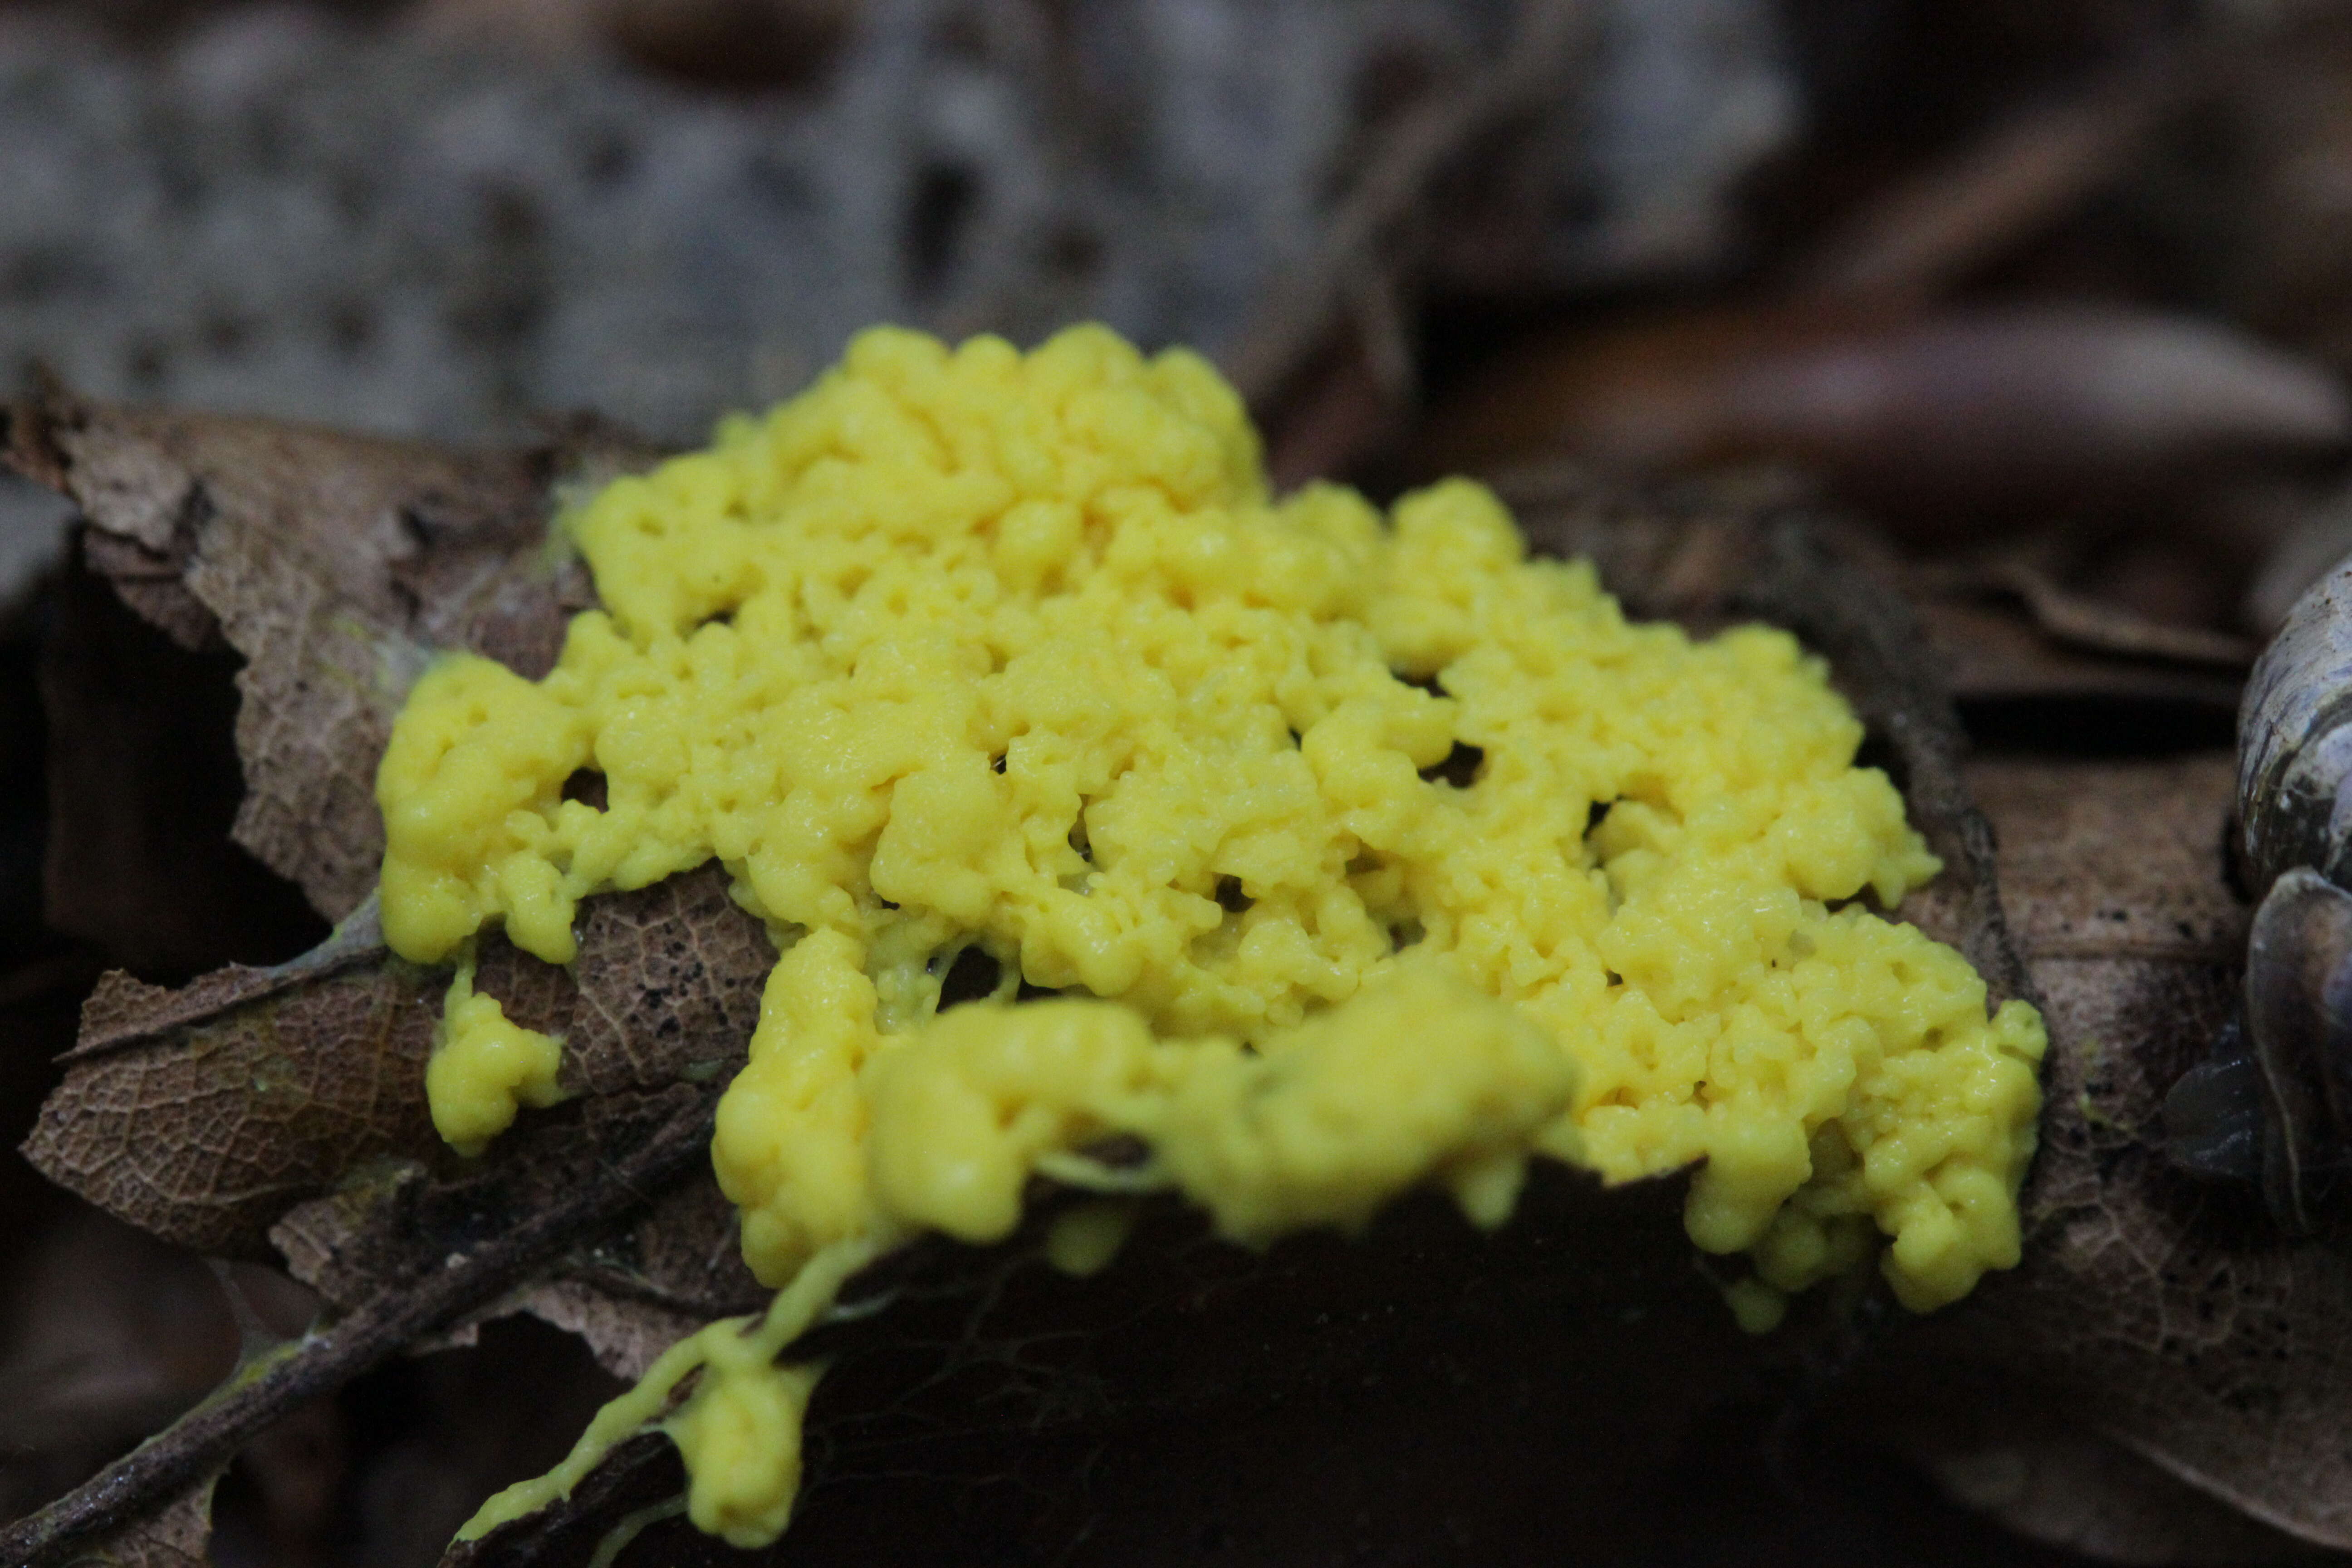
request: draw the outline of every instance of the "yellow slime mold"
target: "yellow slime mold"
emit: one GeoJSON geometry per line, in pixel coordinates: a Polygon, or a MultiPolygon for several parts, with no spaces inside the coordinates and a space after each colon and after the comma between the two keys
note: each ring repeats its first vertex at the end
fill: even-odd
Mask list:
{"type": "MultiPolygon", "coordinates": [[[[1252,1244],[1304,1226],[1357,1226],[1402,1190],[1442,1183],[1482,1226],[1506,1219],[1533,1153],[1625,1180],[1698,1163],[1686,1219],[1700,1247],[1753,1260],[1731,1298],[1743,1323],[1769,1327],[1786,1295],[1870,1256],[1910,1307],[1944,1304],[2018,1257],[2015,1193],[2032,1144],[2042,1022],[2018,1002],[1988,1017],[1984,985],[1955,952],[1851,902],[1866,889],[1887,908],[1937,870],[1882,773],[1852,765],[1861,727],[1790,636],[1754,626],[1695,643],[1674,626],[1629,625],[1585,563],[1534,560],[1489,492],[1458,480],[1403,499],[1385,520],[1354,492],[1320,485],[1273,500],[1238,399],[1201,359],[1179,350],[1146,359],[1103,329],[1076,328],[1033,352],[877,329],[810,391],[762,418],[729,421],[711,448],[611,486],[566,520],[604,605],[576,617],[555,670],[535,684],[479,658],[449,657],[417,683],[383,763],[384,929],[404,957],[444,961],[489,921],[541,959],[570,962],[577,901],[719,859],[781,948],[745,1067],[721,1100],[713,1158],[753,1269],[797,1301],[856,1258],[925,1228],[981,1241],[1008,1234],[1033,1170],[1115,1191],[1174,1185],[1252,1244]],[[940,976],[974,946],[1002,966],[996,996],[939,1015],[940,976]],[[1141,1171],[1105,1171],[1079,1152],[1114,1133],[1150,1146],[1141,1171]],[[605,807],[562,798],[579,768],[604,773],[605,807]]],[[[695,1340],[583,1441],[583,1455],[656,1415],[688,1371],[702,1376],[671,1426],[694,1470],[693,1517],[734,1542],[766,1541],[784,1523],[810,1373],[773,1367],[789,1333],[695,1340]]],[[[461,982],[430,1086],[437,1124],[474,1144],[550,1091],[552,1062],[461,982]]],[[[1122,1229],[1109,1217],[1051,1244],[1075,1272],[1102,1266],[1122,1229]]]]}

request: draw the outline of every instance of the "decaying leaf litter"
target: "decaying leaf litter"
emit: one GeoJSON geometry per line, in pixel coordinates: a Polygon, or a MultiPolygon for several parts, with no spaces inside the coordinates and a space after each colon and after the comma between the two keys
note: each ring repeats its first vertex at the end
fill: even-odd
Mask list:
{"type": "MultiPolygon", "coordinates": [[[[2255,565],[2327,555],[2343,346],[2326,227],[2284,168],[2338,154],[2327,87],[2347,49],[2324,24],[2118,39],[2084,15],[2038,56],[1996,7],[1945,79],[1967,111],[1903,131],[1899,168],[1855,168],[1857,88],[1822,72],[1792,173],[1853,194],[1739,208],[1751,257],[1716,238],[1643,306],[1581,304],[1576,271],[1464,260],[1461,234],[1512,235],[1510,210],[1464,175],[1496,146],[1543,145],[1544,79],[1505,42],[1479,92],[1371,117],[1313,237],[1234,293],[1229,340],[1287,472],[1414,470],[1468,431],[1539,541],[1593,553],[1630,606],[1705,626],[1762,613],[1828,652],[1952,870],[1911,913],[2049,1007],[2057,1046],[2025,1264],[1960,1309],[1914,1324],[1863,1299],[1763,1345],[1738,1339],[1670,1223],[1674,1194],[1619,1194],[1595,1247],[1591,1194],[1548,1190],[1492,1245],[1409,1205],[1370,1249],[1302,1241],[1261,1262],[1192,1243],[1171,1211],[1109,1276],[1076,1289],[1000,1253],[920,1247],[869,1283],[874,1317],[845,1324],[815,1427],[821,1459],[790,1551],[871,1554],[884,1521],[915,1558],[986,1542],[1116,1559],[1301,1554],[1341,1541],[1400,1562],[1554,1542],[1562,1512],[1588,1518],[1596,1556],[1712,1561],[1725,1540],[1636,1521],[1702,1490],[1746,1537],[2023,1561],[2260,1562],[2347,1544],[2341,1238],[2284,1245],[2242,1196],[2168,1171],[2156,1152],[2157,1103],[2231,1010],[2245,911],[2223,856],[2235,659],[2266,627],[2255,565]],[[1883,372],[1885,400],[1823,414],[1769,392],[1825,362],[1883,372]],[[2197,203],[2164,203],[2215,143],[2234,162],[2197,203]],[[1350,1473],[1305,1485],[1297,1463],[1353,1432],[1350,1473]],[[1475,411],[1511,385],[1536,428],[1478,427],[1475,411]],[[1556,1422],[1539,1442],[1493,1415],[1496,1388],[1556,1422]],[[1938,684],[1958,696],[1980,760],[1962,765],[1938,684]],[[1687,471],[1759,458],[1801,470],[1726,481],[1687,471]],[[1506,333],[1466,280],[1482,277],[1520,312],[1506,333]],[[2097,374],[2157,344],[2166,374],[2097,374]],[[1465,198],[1488,225],[1430,221],[1465,198]],[[2038,462],[2002,463],[2025,428],[2038,462]]],[[[126,1562],[186,1556],[194,1488],[239,1449],[220,1560],[357,1560],[339,1541],[406,1477],[451,1484],[408,1449],[319,1461],[360,1492],[310,1525],[252,1436],[338,1407],[316,1396],[408,1344],[488,1335],[512,1354],[517,1306],[575,1332],[624,1375],[680,1328],[752,1303],[690,1135],[740,1040],[765,939],[706,879],[597,902],[577,979],[507,952],[500,994],[572,1036],[583,1098],[470,1169],[433,1148],[417,1075],[437,984],[383,959],[365,923],[376,843],[367,782],[401,686],[432,647],[468,646],[531,669],[586,590],[538,549],[552,497],[648,458],[640,439],[585,423],[495,452],[456,450],[89,400],[109,380],[58,353],[71,384],[11,415],[17,464],[72,496],[88,522],[63,584],[84,606],[44,661],[50,779],[48,921],[5,983],[26,1039],[68,1044],[73,1005],[98,986],[31,1153],[84,1195],[184,1247],[289,1265],[335,1326],[254,1363],[246,1405],[218,1400],[130,1462],[170,1520],[95,1547],[126,1562]],[[161,809],[108,786],[84,712],[146,685],[235,679],[234,735],[155,732],[119,756],[234,768],[220,813],[160,845],[234,839],[279,882],[215,850],[92,879],[75,874],[161,809]],[[240,915],[139,933],[140,911],[239,878],[240,915]],[[378,1072],[347,1073],[355,1035],[378,1072]]],[[[621,1520],[646,1522],[641,1555],[706,1550],[660,1512],[675,1464],[651,1442],[619,1453],[567,1510],[481,1543],[478,1559],[583,1563],[621,1520]]],[[[1492,35],[1557,50],[1565,102],[1610,102],[1587,18],[1538,5],[1492,35]]],[[[1006,295],[958,304],[966,328],[1089,308],[999,259],[1006,295]]],[[[226,1306],[176,1397],[300,1322],[260,1323],[226,1306]]],[[[1922,70],[1916,37],[1864,37],[1886,75],[1922,70]]],[[[581,1355],[548,1386],[609,1388],[581,1355]]],[[[889,30],[839,42],[854,73],[889,30]]],[[[574,402],[514,383],[506,407],[574,402]]],[[[444,1431],[487,1417],[458,1397],[444,1431]]]]}

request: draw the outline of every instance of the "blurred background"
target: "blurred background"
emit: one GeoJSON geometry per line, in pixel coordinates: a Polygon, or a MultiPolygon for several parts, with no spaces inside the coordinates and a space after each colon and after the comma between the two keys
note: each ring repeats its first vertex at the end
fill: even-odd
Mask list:
{"type": "MultiPolygon", "coordinates": [[[[0,5],[0,382],[471,445],[524,441],[584,414],[669,445],[696,442],[721,413],[789,395],[873,321],[1034,340],[1078,319],[1211,353],[1251,399],[1281,482],[1340,476],[1384,494],[1457,468],[1488,476],[1549,542],[1642,557],[1646,612],[1675,613],[1674,554],[1704,551],[1706,504],[1667,531],[1594,530],[1626,494],[1804,495],[1847,516],[1918,606],[1979,742],[2150,752],[2226,744],[2243,668],[2305,584],[2352,546],[2352,9],[2292,0],[12,0],[0,5]]],[[[0,481],[0,1136],[22,1137],[101,967],[171,983],[226,962],[283,959],[320,934],[301,900],[233,847],[232,657],[171,644],[69,563],[64,502],[0,481]]],[[[310,1304],[282,1279],[179,1256],[49,1190],[11,1153],[0,1186],[0,1517],[55,1495],[197,1397],[255,1333],[299,1328],[310,1304]]],[[[213,1554],[223,1564],[425,1564],[481,1494],[553,1460],[612,1384],[555,1330],[509,1321],[479,1343],[387,1368],[270,1435],[224,1484],[213,1554]]],[[[2210,1554],[2033,1529],[2014,1474],[1868,1460],[1833,1542],[1911,1562],[2219,1561],[2210,1554]]],[[[1717,1500],[1656,1530],[1657,1563],[1795,1560],[1821,1550],[1799,1507],[1750,1473],[1748,1430],[1695,1434],[1684,1479],[1717,1500]]],[[[2284,1540],[2238,1542],[2232,1562],[2295,1555],[2284,1540]]]]}

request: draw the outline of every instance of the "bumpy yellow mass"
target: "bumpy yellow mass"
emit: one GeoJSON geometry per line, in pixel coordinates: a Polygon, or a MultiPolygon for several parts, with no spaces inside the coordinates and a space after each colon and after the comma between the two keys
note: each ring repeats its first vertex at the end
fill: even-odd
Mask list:
{"type": "MultiPolygon", "coordinates": [[[[1273,500],[1240,403],[1205,362],[1179,350],[1146,359],[1105,330],[1075,328],[1024,357],[1004,342],[869,331],[814,388],[760,420],[730,421],[711,448],[610,486],[567,520],[604,604],[574,620],[557,668],[535,684],[480,658],[448,658],[418,682],[383,763],[384,930],[405,957],[446,960],[488,921],[547,961],[571,961],[577,901],[719,859],[781,949],[744,1068],[722,1100],[713,1157],[756,1272],[781,1285],[823,1251],[932,1228],[985,1240],[1010,1231],[1030,1171],[1084,1175],[1074,1152],[1111,1133],[1139,1134],[1154,1152],[1132,1184],[1179,1185],[1240,1239],[1362,1219],[1403,1188],[1442,1182],[1485,1224],[1507,1216],[1528,1154],[1577,1160],[1618,1181],[1699,1162],[1686,1219],[1699,1247],[1754,1259],[1736,1302],[1748,1321],[1893,1237],[1882,1266],[1906,1303],[1933,1308],[2018,1256],[2014,1194],[2032,1143],[2042,1023],[2017,1002],[1987,1017],[1985,987],[1955,952],[1851,902],[1866,889],[1886,908],[1937,870],[1883,774],[1852,765],[1861,728],[1787,634],[1747,626],[1696,644],[1674,626],[1629,625],[1585,563],[1534,560],[1489,492],[1459,480],[1403,499],[1386,520],[1352,491],[1320,485],[1273,500]],[[967,947],[1000,963],[996,996],[938,1014],[941,977],[967,947]],[[603,808],[563,795],[581,768],[604,775],[603,808]]],[[[544,1089],[499,1067],[434,1083],[442,1126],[494,1129],[544,1089]]],[[[783,1384],[702,1425],[749,1427],[783,1384]]]]}
{"type": "Polygon", "coordinates": [[[549,1107],[566,1098],[559,1083],[562,1039],[512,1024],[497,998],[474,992],[472,963],[462,962],[448,992],[426,1074],[428,1100],[438,1133],[463,1154],[478,1154],[510,1125],[522,1106],[549,1107]]]}

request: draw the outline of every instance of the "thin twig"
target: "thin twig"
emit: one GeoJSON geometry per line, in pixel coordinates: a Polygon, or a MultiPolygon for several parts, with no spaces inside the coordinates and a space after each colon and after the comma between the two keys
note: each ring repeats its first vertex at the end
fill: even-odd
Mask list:
{"type": "Polygon", "coordinates": [[[1274,398],[1324,342],[1365,277],[1394,272],[1399,231],[1421,208],[1437,178],[1486,136],[1549,105],[1561,91],[1569,66],[1582,54],[1591,7],[1580,0],[1524,0],[1517,27],[1503,57],[1461,93],[1439,93],[1404,116],[1375,147],[1359,181],[1336,211],[1312,259],[1272,292],[1226,368],[1234,384],[1255,408],[1274,398]]]}
{"type": "Polygon", "coordinates": [[[633,1151],[581,1185],[571,1201],[531,1215],[509,1232],[387,1289],[331,1325],[320,1329],[236,1375],[178,1421],[71,1492],[0,1531],[0,1563],[35,1568],[62,1560],[70,1549],[157,1508],[219,1466],[289,1411],[338,1389],[419,1338],[508,1293],[593,1234],[637,1211],[708,1152],[715,1097],[697,1093],[633,1151]]]}

